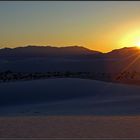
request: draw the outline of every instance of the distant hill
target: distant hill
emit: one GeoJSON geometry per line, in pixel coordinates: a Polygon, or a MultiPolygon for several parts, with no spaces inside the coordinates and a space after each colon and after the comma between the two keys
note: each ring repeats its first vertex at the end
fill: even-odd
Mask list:
{"type": "Polygon", "coordinates": [[[98,51],[88,49],[81,46],[72,46],[62,47],[44,46],[30,46],[29,44],[29,46],[13,48],[4,48],[0,49],[0,58],[9,58],[19,57],[23,58],[30,57],[51,57],[74,58],[90,58],[88,59],[97,58],[120,58],[135,57],[139,55],[140,55],[140,49],[139,49],[136,47],[126,47],[119,49],[112,50],[112,51],[107,53],[103,53],[98,51]]]}
{"type": "Polygon", "coordinates": [[[121,72],[125,70],[129,70],[130,71],[134,70],[136,71],[140,71],[140,50],[136,47],[125,47],[120,49],[112,50],[111,52],[105,53],[88,49],[80,46],[55,47],[49,46],[25,46],[27,47],[7,48],[0,49],[0,71],[4,71],[8,70],[20,72],[36,72],[57,71],[68,71],[77,72],[81,71],[86,72],[121,72]]]}
{"type": "Polygon", "coordinates": [[[122,48],[113,50],[112,51],[105,54],[105,56],[110,58],[114,57],[118,58],[123,57],[131,57],[135,56],[133,57],[140,55],[140,49],[136,47],[126,47],[122,48]]]}
{"type": "Polygon", "coordinates": [[[10,48],[6,48],[0,49],[0,57],[12,57],[10,56],[15,57],[56,57],[77,56],[83,56],[88,55],[99,54],[102,52],[95,51],[79,46],[74,46],[62,47],[58,48],[60,47],[44,46],[27,46],[25,47],[10,48]]]}

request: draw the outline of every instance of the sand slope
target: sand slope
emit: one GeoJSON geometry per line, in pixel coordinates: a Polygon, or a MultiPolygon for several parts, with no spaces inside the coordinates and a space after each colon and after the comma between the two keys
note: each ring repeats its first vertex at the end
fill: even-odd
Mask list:
{"type": "Polygon", "coordinates": [[[69,79],[65,79],[55,79],[41,80],[21,82],[7,83],[0,84],[0,115],[140,115],[140,86],[134,86],[117,84],[101,82],[92,80],[73,79],[67,78],[69,79]]]}
{"type": "Polygon", "coordinates": [[[115,138],[115,140],[122,138],[129,139],[140,138],[140,132],[139,134],[140,126],[140,115],[140,86],[135,86],[116,84],[102,82],[90,80],[72,79],[49,79],[47,80],[41,80],[22,82],[6,83],[0,84],[0,138],[4,140],[9,140],[7,139],[13,140],[22,138],[22,140],[26,140],[29,138],[41,140],[41,138],[46,139],[66,139],[73,140],[73,138],[79,138],[77,139],[87,140],[92,138],[97,139],[103,138],[107,140],[115,138]]]}

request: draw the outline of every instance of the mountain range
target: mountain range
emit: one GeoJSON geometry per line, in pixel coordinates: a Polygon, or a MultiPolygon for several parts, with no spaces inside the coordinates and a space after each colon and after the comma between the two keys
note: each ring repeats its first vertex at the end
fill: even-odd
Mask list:
{"type": "Polygon", "coordinates": [[[140,49],[136,47],[126,47],[118,49],[116,49],[106,53],[103,53],[98,51],[92,50],[79,46],[56,47],[48,46],[25,46],[27,47],[8,48],[4,48],[0,49],[0,71],[4,71],[9,70],[17,72],[44,72],[59,71],[64,72],[62,71],[83,72],[108,72],[112,73],[119,72],[126,70],[133,70],[140,71],[140,49]]]}
{"type": "Polygon", "coordinates": [[[57,48],[59,47],[45,46],[27,46],[25,47],[10,48],[6,48],[0,49],[0,57],[11,57],[9,56],[16,57],[61,57],[72,56],[87,55],[100,54],[100,52],[91,50],[88,49],[80,46],[73,46],[63,47],[57,48]]]}
{"type": "Polygon", "coordinates": [[[118,49],[113,50],[110,52],[104,53],[97,51],[88,49],[81,46],[73,46],[61,47],[43,46],[24,46],[26,47],[8,48],[4,48],[0,49],[0,58],[13,57],[69,57],[73,58],[71,57],[90,58],[116,58],[127,57],[136,56],[140,54],[140,49],[139,49],[136,47],[126,47],[118,49]]]}

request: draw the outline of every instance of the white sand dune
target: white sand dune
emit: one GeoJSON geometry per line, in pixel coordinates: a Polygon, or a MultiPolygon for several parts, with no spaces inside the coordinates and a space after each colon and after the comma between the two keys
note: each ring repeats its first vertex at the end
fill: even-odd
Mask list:
{"type": "Polygon", "coordinates": [[[107,140],[115,138],[115,140],[122,138],[134,140],[136,138],[140,138],[140,132],[139,134],[140,126],[140,87],[138,86],[123,85],[119,84],[108,83],[90,80],[72,79],[55,79],[41,80],[22,82],[6,83],[0,84],[0,138],[4,140],[9,140],[7,139],[13,140],[22,138],[22,140],[26,140],[29,138],[41,140],[41,138],[46,139],[65,139],[67,138],[72,140],[78,138],[78,139],[87,140],[92,138],[97,139],[103,138],[107,140]]]}
{"type": "Polygon", "coordinates": [[[108,83],[97,81],[91,80],[73,79],[69,78],[67,79],[61,78],[63,79],[52,79],[44,80],[28,81],[22,82],[6,83],[0,84],[1,93],[0,94],[0,115],[58,115],[140,115],[140,87],[138,86],[123,85],[119,84],[108,83]]]}

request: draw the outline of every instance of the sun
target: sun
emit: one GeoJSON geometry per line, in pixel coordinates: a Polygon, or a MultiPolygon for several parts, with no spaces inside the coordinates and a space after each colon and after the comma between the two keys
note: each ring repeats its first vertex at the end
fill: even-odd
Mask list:
{"type": "Polygon", "coordinates": [[[120,46],[125,47],[123,46],[132,47],[136,47],[140,49],[140,29],[134,29],[136,30],[132,29],[134,30],[126,31],[126,32],[120,41],[120,46]]]}
{"type": "Polygon", "coordinates": [[[136,45],[139,49],[140,47],[140,42],[137,42],[136,45]]]}

